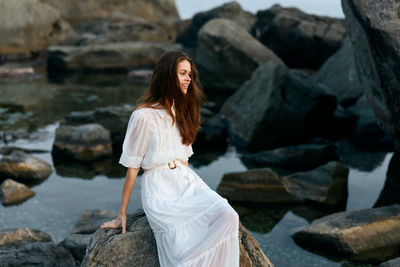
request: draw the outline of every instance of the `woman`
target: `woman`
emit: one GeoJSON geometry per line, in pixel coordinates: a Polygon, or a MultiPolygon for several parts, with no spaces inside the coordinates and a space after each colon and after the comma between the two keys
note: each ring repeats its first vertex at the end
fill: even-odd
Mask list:
{"type": "Polygon", "coordinates": [[[192,145],[200,126],[200,107],[203,96],[200,86],[197,71],[193,61],[183,51],[171,51],[163,54],[157,62],[151,79],[149,88],[130,117],[123,145],[123,150],[119,163],[128,168],[123,190],[120,212],[116,219],[102,224],[102,228],[122,228],[122,233],[126,233],[126,212],[131,193],[140,167],[144,168],[141,187],[141,198],[144,211],[155,236],[159,260],[161,267],[196,266],[221,266],[232,267],[239,266],[239,242],[238,237],[239,219],[238,215],[225,199],[212,190],[207,185],[188,165],[188,158],[193,154],[192,145]]]}

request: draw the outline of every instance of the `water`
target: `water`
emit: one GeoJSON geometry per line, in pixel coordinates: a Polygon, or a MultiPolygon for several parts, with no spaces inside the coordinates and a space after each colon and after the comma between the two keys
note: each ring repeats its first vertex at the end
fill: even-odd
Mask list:
{"type": "MultiPolygon", "coordinates": [[[[73,110],[84,110],[104,106],[126,103],[133,104],[146,88],[146,84],[134,84],[121,75],[110,75],[106,77],[98,76],[70,77],[62,83],[50,83],[44,76],[40,79],[22,81],[14,80],[0,80],[0,102],[12,102],[24,107],[25,112],[31,112],[36,119],[37,128],[31,127],[37,138],[31,139],[19,139],[8,144],[10,146],[16,146],[33,149],[41,149],[48,152],[32,154],[51,164],[55,171],[42,183],[31,188],[37,195],[17,206],[0,207],[0,229],[28,227],[42,230],[50,234],[57,243],[67,237],[83,211],[87,210],[102,209],[119,210],[125,173],[125,168],[118,164],[118,155],[111,159],[95,163],[87,163],[76,166],[65,165],[54,162],[50,152],[54,139],[54,134],[61,118],[73,110]]],[[[321,215],[307,207],[277,208],[252,208],[232,204],[240,215],[242,222],[259,242],[264,252],[276,266],[340,266],[343,262],[335,262],[302,249],[293,242],[291,235],[309,224],[311,219],[321,215]]],[[[384,184],[389,162],[394,153],[361,153],[345,147],[342,158],[350,167],[349,182],[349,194],[346,210],[352,210],[372,207],[378,198],[384,184]]],[[[216,189],[224,173],[247,170],[241,162],[240,158],[234,147],[229,147],[224,155],[216,156],[210,163],[191,166],[212,189],[216,189]]],[[[142,180],[138,177],[127,212],[132,212],[141,207],[140,194],[140,184],[142,180]]],[[[196,151],[193,160],[201,157],[196,151]]]]}

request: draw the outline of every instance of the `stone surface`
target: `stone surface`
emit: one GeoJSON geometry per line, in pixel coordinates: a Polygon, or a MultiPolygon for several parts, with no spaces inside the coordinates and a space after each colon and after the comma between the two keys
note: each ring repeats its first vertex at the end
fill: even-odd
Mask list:
{"type": "Polygon", "coordinates": [[[84,70],[89,71],[113,70],[117,71],[119,70],[124,71],[128,68],[138,68],[153,67],[160,55],[166,51],[179,49],[182,47],[178,44],[152,43],[148,42],[125,42],[121,43],[96,44],[84,46],[57,46],[49,47],[48,66],[49,70],[57,72],[65,72],[80,71],[84,70]]]}
{"type": "Polygon", "coordinates": [[[92,234],[70,234],[66,239],[62,241],[59,245],[69,250],[72,254],[75,259],[79,261],[82,261],[85,256],[87,246],[92,236],[92,234]]]}
{"type": "Polygon", "coordinates": [[[29,189],[26,185],[16,182],[11,179],[6,179],[0,186],[0,196],[2,200],[2,204],[5,205],[9,205],[16,204],[20,203],[29,198],[35,195],[35,192],[29,189]]]}
{"type": "MultiPolygon", "coordinates": [[[[143,210],[139,210],[132,214],[127,216],[127,232],[121,235],[121,229],[100,229],[94,233],[89,243],[86,255],[82,262],[82,266],[98,266],[99,263],[106,266],[133,266],[154,267],[159,265],[156,245],[153,233],[144,214],[143,210]]],[[[241,266],[273,266],[261,250],[257,241],[253,239],[248,231],[241,225],[239,234],[241,254],[240,257],[241,266]]]]}
{"type": "Polygon", "coordinates": [[[337,160],[338,156],[336,152],[336,146],[331,144],[306,144],[294,146],[284,147],[252,154],[245,154],[242,159],[246,165],[262,167],[275,167],[295,171],[301,171],[310,170],[319,166],[332,160],[337,160]]]}
{"type": "Polygon", "coordinates": [[[353,105],[363,93],[363,89],[359,80],[356,69],[353,55],[353,51],[350,40],[346,37],[341,48],[325,61],[318,71],[313,76],[316,82],[320,83],[328,87],[336,96],[339,102],[343,107],[347,107],[353,105]]]}
{"type": "Polygon", "coordinates": [[[261,42],[271,49],[290,67],[295,68],[318,69],[326,59],[328,59],[341,45],[346,34],[346,30],[343,20],[339,19],[307,14],[296,8],[282,8],[280,5],[276,4],[269,9],[257,12],[257,19],[254,25],[252,32],[261,42]]]}
{"type": "Polygon", "coordinates": [[[52,267],[52,266],[67,267],[76,266],[75,261],[73,257],[69,251],[61,246],[55,244],[51,242],[28,242],[24,243],[17,247],[0,247],[0,263],[4,266],[35,266],[52,267]],[[5,265],[2,263],[6,263],[5,265]]]}
{"type": "Polygon", "coordinates": [[[232,1],[207,11],[198,13],[194,15],[192,19],[188,25],[177,38],[175,41],[182,44],[186,47],[197,47],[197,41],[198,33],[202,26],[210,20],[212,19],[221,18],[228,19],[233,21],[248,31],[250,31],[253,24],[255,20],[255,16],[252,14],[243,10],[238,2],[232,1]]]}
{"type": "Polygon", "coordinates": [[[49,5],[40,2],[36,0],[28,0],[14,1],[0,0],[0,31],[1,35],[0,42],[0,54],[7,54],[28,53],[31,51],[38,51],[45,50],[47,46],[56,44],[62,41],[70,35],[73,31],[69,24],[63,19],[59,11],[49,5]]]}
{"type": "Polygon", "coordinates": [[[336,254],[337,256],[348,257],[358,260],[370,262],[374,263],[378,263],[398,256],[400,249],[400,205],[394,205],[385,207],[345,212],[335,213],[313,221],[311,225],[293,235],[294,240],[301,246],[330,254],[336,254]]]}
{"type": "Polygon", "coordinates": [[[24,228],[20,228],[18,229],[4,229],[0,230],[0,247],[15,247],[23,243],[24,242],[53,242],[53,241],[50,235],[42,231],[34,229],[24,228]]]}
{"type": "Polygon", "coordinates": [[[13,151],[11,154],[3,156],[0,161],[0,178],[10,178],[19,182],[30,183],[34,183],[39,182],[47,178],[53,171],[51,165],[44,161],[38,158],[32,156],[22,151],[13,151]]]}
{"type": "Polygon", "coordinates": [[[93,210],[91,211],[84,211],[81,215],[78,221],[72,230],[72,234],[91,234],[98,230],[98,229],[103,222],[111,220],[116,218],[118,214],[114,211],[110,210],[93,210]]]}
{"type": "Polygon", "coordinates": [[[218,186],[217,191],[220,195],[226,198],[230,201],[248,203],[267,203],[271,204],[286,203],[298,203],[303,201],[288,193],[281,181],[279,175],[269,168],[264,168],[262,169],[252,169],[247,171],[230,173],[224,174],[223,178],[218,186]]]}
{"type": "Polygon", "coordinates": [[[399,4],[397,0],[379,1],[342,0],[342,5],[349,36],[351,40],[358,74],[363,88],[367,90],[366,95],[382,127],[394,140],[396,149],[400,151],[400,99],[399,95],[400,81],[400,42],[399,13],[398,15],[399,4]]]}
{"type": "Polygon", "coordinates": [[[56,130],[56,135],[52,150],[52,154],[57,157],[63,157],[70,158],[81,161],[90,161],[106,157],[110,157],[112,154],[112,144],[109,131],[99,124],[94,123],[92,124],[86,124],[77,126],[61,125],[56,130]]]}
{"type": "Polygon", "coordinates": [[[337,105],[336,97],[313,81],[305,72],[290,69],[273,61],[269,61],[256,69],[249,80],[224,103],[220,113],[227,123],[229,132],[232,142],[238,146],[255,150],[269,149],[301,143],[322,131],[331,117],[337,105]]]}
{"type": "Polygon", "coordinates": [[[380,267],[396,267],[400,266],[400,257],[398,257],[382,263],[379,265],[377,266],[380,267]]]}
{"type": "Polygon", "coordinates": [[[204,86],[208,88],[215,88],[221,90],[236,90],[241,86],[243,82],[250,78],[253,71],[261,64],[271,60],[283,65],[281,60],[270,50],[249,34],[246,30],[236,23],[230,20],[224,19],[212,19],[205,24],[198,33],[198,46],[195,52],[195,60],[204,86]]]}
{"type": "Polygon", "coordinates": [[[300,199],[305,200],[309,200],[327,205],[337,205],[346,202],[348,194],[348,176],[349,172],[348,168],[337,162],[330,162],[309,172],[301,172],[282,177],[281,181],[288,192],[300,199]]]}

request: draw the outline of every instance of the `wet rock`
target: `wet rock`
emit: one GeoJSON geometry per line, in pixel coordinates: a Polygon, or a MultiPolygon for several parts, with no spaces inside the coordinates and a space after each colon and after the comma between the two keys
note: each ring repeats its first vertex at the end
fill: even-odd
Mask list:
{"type": "Polygon", "coordinates": [[[227,100],[221,109],[221,115],[227,121],[229,134],[232,142],[238,146],[254,150],[270,149],[282,146],[292,145],[304,142],[307,138],[318,135],[330,119],[336,107],[336,97],[322,87],[317,84],[306,73],[296,70],[291,70],[282,65],[270,61],[257,68],[252,75],[251,79],[245,82],[238,91],[227,100]]]}
{"type": "Polygon", "coordinates": [[[86,211],[82,213],[78,221],[74,227],[72,231],[72,234],[91,234],[98,230],[98,229],[103,222],[111,220],[116,218],[118,214],[114,211],[110,210],[94,210],[92,211],[86,211]]]}
{"type": "Polygon", "coordinates": [[[31,197],[35,195],[35,192],[29,189],[26,185],[16,182],[11,179],[6,179],[0,186],[0,195],[2,202],[3,205],[9,205],[18,204],[31,197]]]}
{"type": "Polygon", "coordinates": [[[49,5],[36,0],[22,0],[17,2],[11,1],[2,1],[0,4],[0,30],[2,38],[0,40],[0,54],[7,54],[28,53],[31,51],[45,50],[47,46],[57,44],[67,37],[72,33],[72,29],[68,23],[62,19],[60,12],[49,5]]]}
{"type": "Polygon", "coordinates": [[[379,265],[377,266],[380,267],[395,267],[400,266],[400,257],[398,257],[382,263],[379,265]]]}
{"type": "Polygon", "coordinates": [[[330,162],[309,172],[300,172],[286,176],[281,179],[282,183],[288,192],[300,199],[305,200],[309,200],[327,205],[336,205],[346,202],[348,194],[347,186],[349,169],[337,162],[330,162]]]}
{"type": "Polygon", "coordinates": [[[55,244],[51,242],[28,242],[22,244],[17,247],[0,247],[0,263],[6,263],[5,267],[6,266],[40,266],[47,267],[54,266],[67,267],[76,266],[73,258],[70,252],[66,249],[61,246],[55,244]]]}
{"type": "Polygon", "coordinates": [[[85,256],[87,246],[92,236],[92,234],[70,234],[66,239],[62,241],[59,245],[69,250],[72,254],[75,259],[81,262],[85,256]]]}
{"type": "Polygon", "coordinates": [[[226,3],[213,9],[195,14],[190,23],[176,39],[176,42],[180,43],[186,47],[196,47],[198,41],[197,39],[199,30],[203,27],[202,26],[212,19],[222,18],[231,20],[235,22],[249,32],[255,20],[255,16],[252,14],[243,10],[238,2],[232,1],[233,2],[226,3]]]}
{"type": "Polygon", "coordinates": [[[92,124],[86,124],[78,126],[61,125],[56,130],[56,135],[52,150],[52,154],[56,157],[63,157],[70,158],[81,161],[90,161],[105,157],[108,157],[112,155],[112,145],[109,131],[99,124],[94,123],[92,124]]]}
{"type": "Polygon", "coordinates": [[[374,207],[379,207],[391,205],[400,203],[400,190],[399,192],[400,184],[400,154],[396,152],[393,155],[390,161],[389,166],[386,173],[386,178],[385,183],[376,202],[375,201],[374,207]]]}
{"type": "Polygon", "coordinates": [[[336,146],[331,144],[304,144],[295,146],[283,147],[272,150],[264,151],[252,154],[243,155],[242,159],[246,165],[261,167],[272,167],[290,170],[293,171],[301,171],[310,170],[330,161],[339,159],[336,150],[336,146]]]}
{"type": "Polygon", "coordinates": [[[138,82],[150,82],[150,81],[153,71],[151,70],[141,69],[143,70],[134,70],[129,72],[128,74],[128,78],[131,80],[138,82]]]}
{"type": "Polygon", "coordinates": [[[269,168],[264,168],[262,169],[254,169],[242,172],[237,172],[224,174],[223,178],[218,186],[217,191],[220,195],[226,198],[230,201],[249,203],[267,203],[271,204],[286,203],[298,203],[303,201],[288,193],[281,181],[279,175],[269,168]]]}
{"type": "Polygon", "coordinates": [[[103,107],[97,108],[93,110],[87,111],[75,111],[70,113],[69,115],[65,116],[65,121],[67,125],[77,125],[91,123],[97,123],[101,125],[110,132],[114,147],[121,146],[123,141],[126,130],[127,124],[135,106],[124,104],[123,105],[103,107]]]}
{"type": "Polygon", "coordinates": [[[400,248],[400,233],[399,229],[400,225],[400,205],[394,205],[386,207],[336,213],[313,221],[311,225],[293,235],[294,241],[303,247],[310,248],[323,253],[334,254],[343,257],[349,257],[353,259],[375,263],[378,263],[396,257],[400,248]]]}
{"type": "MultiPolygon", "coordinates": [[[[135,213],[127,216],[127,230],[126,234],[120,234],[122,229],[99,229],[93,235],[88,246],[86,255],[82,262],[82,266],[95,266],[100,263],[103,265],[115,265],[116,261],[119,265],[128,266],[133,264],[136,266],[153,267],[159,265],[156,243],[154,237],[154,235],[142,210],[139,210],[135,213]]],[[[240,249],[241,253],[240,258],[241,266],[273,266],[261,250],[257,241],[252,238],[250,233],[241,225],[239,234],[240,240],[240,249]]]]}
{"type": "Polygon", "coordinates": [[[347,37],[343,42],[341,48],[325,61],[318,71],[313,76],[316,82],[320,83],[328,87],[336,96],[340,105],[347,107],[355,104],[360,96],[363,94],[363,89],[358,78],[353,55],[353,51],[350,40],[347,37]]]}
{"type": "Polygon", "coordinates": [[[48,48],[48,70],[58,72],[89,71],[103,71],[107,70],[124,71],[128,68],[139,68],[152,67],[158,59],[161,54],[167,51],[172,50],[181,49],[180,44],[149,43],[151,42],[124,42],[122,43],[116,43],[98,44],[83,46],[54,46],[48,48]]]}
{"type": "Polygon", "coordinates": [[[195,59],[205,87],[234,91],[241,86],[243,82],[250,78],[252,73],[259,65],[270,60],[283,64],[281,60],[271,51],[254,38],[242,27],[231,20],[223,19],[212,19],[205,24],[198,33],[198,46],[195,52],[195,59]]]}
{"type": "Polygon", "coordinates": [[[227,131],[225,126],[223,122],[218,114],[216,114],[205,108],[202,108],[201,111],[202,120],[201,124],[201,128],[200,128],[193,146],[196,151],[214,151],[218,150],[226,152],[227,142],[227,131]]]}
{"type": "Polygon", "coordinates": [[[398,96],[398,89],[400,86],[400,52],[399,48],[400,44],[398,22],[399,17],[398,12],[398,2],[394,0],[386,1],[376,1],[366,2],[358,0],[342,0],[342,5],[349,36],[351,40],[356,64],[356,68],[363,88],[368,88],[366,95],[370,104],[374,111],[382,127],[389,136],[394,140],[396,149],[400,151],[400,99],[398,96]]]}
{"type": "Polygon", "coordinates": [[[53,242],[53,241],[50,235],[42,231],[34,229],[25,228],[21,228],[19,229],[4,229],[0,230],[0,247],[14,247],[18,246],[24,242],[53,242]]]}
{"type": "Polygon", "coordinates": [[[289,67],[294,68],[316,69],[340,47],[346,34],[346,30],[342,19],[332,18],[307,14],[296,8],[283,8],[277,4],[269,9],[257,12],[257,18],[252,31],[253,35],[265,45],[274,51],[289,67]]]}
{"type": "Polygon", "coordinates": [[[11,64],[5,64],[0,66],[0,77],[11,78],[31,78],[37,76],[35,77],[39,76],[35,73],[33,68],[29,66],[23,66],[11,64]]]}
{"type": "Polygon", "coordinates": [[[5,178],[10,178],[17,181],[27,183],[36,183],[41,181],[47,178],[53,171],[51,165],[44,161],[38,158],[32,156],[24,152],[20,151],[13,151],[10,155],[6,155],[1,158],[0,163],[0,177],[5,178]]]}

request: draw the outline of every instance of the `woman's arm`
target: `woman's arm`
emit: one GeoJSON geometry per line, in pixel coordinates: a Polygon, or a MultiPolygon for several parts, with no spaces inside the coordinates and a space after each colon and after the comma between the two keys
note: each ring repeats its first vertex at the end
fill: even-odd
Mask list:
{"type": "Polygon", "coordinates": [[[123,188],[121,204],[120,211],[117,218],[111,221],[106,222],[101,225],[101,228],[118,228],[122,226],[122,233],[126,233],[126,213],[132,192],[137,176],[139,172],[140,168],[128,168],[127,171],[125,180],[123,188]]]}

